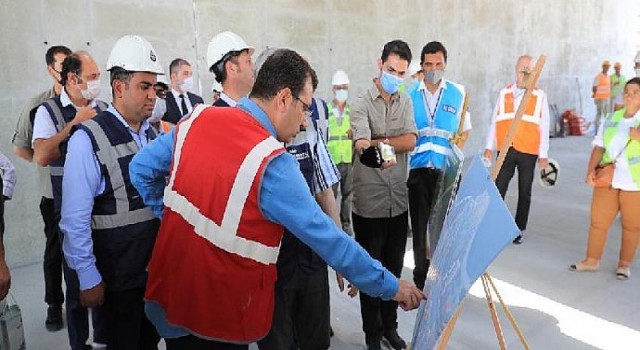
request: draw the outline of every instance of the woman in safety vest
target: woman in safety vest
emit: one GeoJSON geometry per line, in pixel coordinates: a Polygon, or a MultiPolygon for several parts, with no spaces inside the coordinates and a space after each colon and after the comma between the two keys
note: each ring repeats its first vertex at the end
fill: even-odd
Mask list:
{"type": "Polygon", "coordinates": [[[569,267],[574,271],[597,271],[599,266],[610,225],[619,213],[621,214],[622,230],[622,239],[616,277],[621,280],[627,280],[630,276],[630,265],[634,258],[640,237],[640,98],[640,78],[636,77],[628,81],[625,86],[623,94],[624,108],[616,112],[602,124],[593,142],[593,147],[588,166],[586,182],[594,188],[591,209],[591,218],[586,259],[569,267]],[[613,177],[608,185],[597,183],[596,169],[607,164],[613,164],[613,177]]]}

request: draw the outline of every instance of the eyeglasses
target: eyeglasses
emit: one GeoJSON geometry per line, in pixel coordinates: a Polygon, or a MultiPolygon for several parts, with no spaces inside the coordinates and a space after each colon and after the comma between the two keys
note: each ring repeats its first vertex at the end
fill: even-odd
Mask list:
{"type": "Polygon", "coordinates": [[[295,96],[293,97],[297,100],[303,105],[304,109],[304,117],[307,118],[311,117],[311,116],[313,112],[310,105],[308,105],[304,102],[297,96],[295,96]]]}

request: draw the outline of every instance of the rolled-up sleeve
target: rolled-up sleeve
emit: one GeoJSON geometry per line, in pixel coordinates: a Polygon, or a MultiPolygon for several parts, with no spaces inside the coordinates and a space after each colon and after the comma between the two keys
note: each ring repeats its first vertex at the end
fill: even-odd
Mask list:
{"type": "Polygon", "coordinates": [[[365,100],[367,92],[369,91],[365,91],[364,94],[355,99],[351,107],[350,122],[351,129],[353,133],[353,140],[356,141],[362,139],[367,140],[371,140],[371,132],[370,128],[368,115],[367,104],[365,100]]]}
{"type": "Polygon", "coordinates": [[[399,283],[396,277],[368,254],[362,247],[339,228],[321,209],[315,200],[310,194],[308,187],[298,167],[297,160],[288,154],[284,154],[273,160],[266,168],[260,193],[260,206],[266,218],[285,227],[303,242],[317,253],[321,258],[365,293],[371,296],[389,300],[397,293],[399,283]]]}
{"type": "Polygon", "coordinates": [[[170,131],[160,136],[139,151],[134,157],[129,165],[130,181],[140,194],[145,204],[150,207],[156,217],[161,218],[163,213],[163,199],[164,189],[166,185],[166,179],[169,173],[174,146],[174,142],[175,128],[170,131]]]}

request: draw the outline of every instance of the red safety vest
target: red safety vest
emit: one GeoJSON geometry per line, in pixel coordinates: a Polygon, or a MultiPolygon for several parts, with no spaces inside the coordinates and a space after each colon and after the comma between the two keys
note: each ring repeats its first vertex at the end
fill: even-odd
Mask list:
{"type": "Polygon", "coordinates": [[[169,181],[164,194],[165,209],[160,229],[148,269],[149,275],[145,298],[159,304],[166,313],[168,323],[188,329],[194,335],[226,342],[249,343],[265,337],[271,327],[274,305],[274,286],[276,279],[276,264],[283,227],[265,219],[260,209],[258,198],[265,169],[270,160],[286,151],[283,146],[252,116],[238,108],[217,108],[200,106],[195,109],[192,115],[177,125],[175,147],[169,181]]]}
{"type": "MultiPolygon", "coordinates": [[[[541,90],[535,88],[533,92],[515,135],[512,140],[512,146],[520,152],[537,155],[539,154],[540,140],[540,129],[543,94],[541,90]]],[[[501,90],[499,100],[499,107],[496,118],[496,134],[497,148],[501,147],[509,131],[516,112],[513,85],[509,85],[505,89],[501,90]]]]}

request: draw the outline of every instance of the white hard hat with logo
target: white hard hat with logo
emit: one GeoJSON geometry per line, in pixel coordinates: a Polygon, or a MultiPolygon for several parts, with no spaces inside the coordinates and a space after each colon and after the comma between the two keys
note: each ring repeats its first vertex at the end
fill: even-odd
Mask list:
{"type": "Polygon", "coordinates": [[[349,83],[349,79],[347,73],[342,70],[337,70],[334,74],[332,78],[332,85],[348,85],[349,83]]]}
{"type": "Polygon", "coordinates": [[[540,175],[539,180],[542,187],[549,188],[553,187],[557,184],[559,172],[559,164],[556,160],[549,158],[548,161],[548,165],[545,169],[540,169],[540,175]]]}
{"type": "Polygon", "coordinates": [[[127,35],[120,38],[115,44],[112,49],[107,62],[107,71],[115,67],[119,67],[125,70],[133,72],[148,72],[163,75],[164,71],[160,63],[157,55],[151,44],[147,40],[140,36],[134,35],[127,35]]]}
{"type": "Polygon", "coordinates": [[[230,31],[227,31],[220,33],[213,37],[208,46],[207,53],[207,67],[210,68],[224,58],[228,53],[237,51],[248,50],[250,55],[254,53],[254,48],[247,45],[245,41],[238,35],[230,31]]]}

